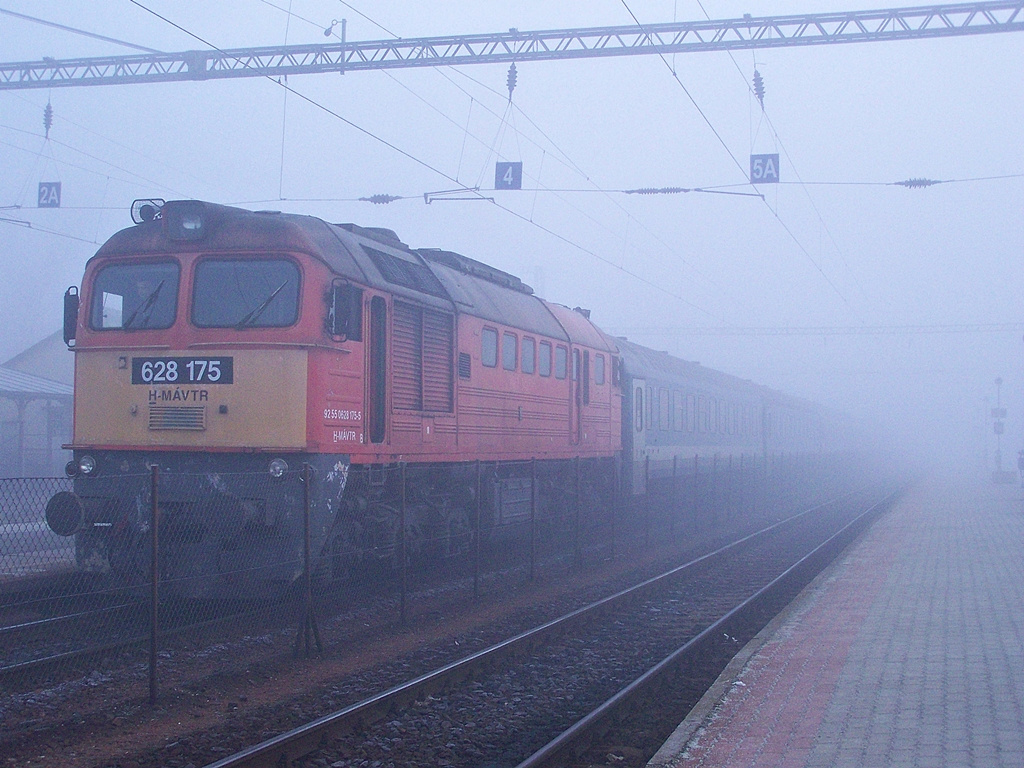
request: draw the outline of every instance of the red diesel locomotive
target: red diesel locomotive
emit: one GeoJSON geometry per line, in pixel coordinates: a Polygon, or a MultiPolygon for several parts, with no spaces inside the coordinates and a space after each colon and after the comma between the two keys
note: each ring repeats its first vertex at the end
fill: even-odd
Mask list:
{"type": "MultiPolygon", "coordinates": [[[[476,461],[503,462],[536,459],[542,468],[540,495],[564,483],[571,460],[584,460],[588,478],[609,484],[621,443],[621,367],[616,345],[590,322],[588,313],[543,301],[516,277],[454,252],[408,247],[392,232],[271,211],[257,212],[189,200],[141,202],[132,207],[136,226],[114,234],[87,264],[80,293],[72,287],[65,296],[65,339],[75,352],[74,458],[68,467],[75,490],[56,495],[47,506],[47,521],[57,533],[76,536],[77,561],[83,569],[128,579],[146,563],[150,467],[160,467],[161,565],[164,580],[189,596],[217,595],[251,575],[262,584],[287,585],[301,574],[304,512],[303,465],[312,468],[309,501],[313,549],[322,564],[340,576],[362,557],[390,557],[398,528],[394,475],[384,468],[407,463],[411,493],[405,531],[450,552],[464,546],[475,519],[476,461]]],[[[487,480],[484,526],[496,530],[529,514],[530,468],[510,465],[487,480]]]]}

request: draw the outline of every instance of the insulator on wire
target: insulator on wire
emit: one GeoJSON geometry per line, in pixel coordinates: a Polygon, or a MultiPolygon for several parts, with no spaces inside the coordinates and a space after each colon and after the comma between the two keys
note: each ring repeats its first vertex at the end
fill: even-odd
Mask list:
{"type": "Polygon", "coordinates": [[[763,79],[759,71],[755,69],[753,76],[753,87],[754,93],[760,104],[763,111],[764,108],[764,101],[765,91],[763,79]]]}
{"type": "Polygon", "coordinates": [[[929,187],[941,183],[940,181],[923,178],[912,178],[902,181],[894,182],[894,184],[913,189],[929,187]]]}
{"type": "Polygon", "coordinates": [[[48,100],[48,102],[44,109],[43,119],[45,132],[45,138],[48,139],[49,131],[53,124],[53,109],[51,104],[48,100]]]}
{"type": "Polygon", "coordinates": [[[622,190],[626,194],[649,195],[662,194],[673,194],[686,193],[692,191],[690,188],[675,187],[653,188],[642,188],[622,190]]]}
{"type": "Polygon", "coordinates": [[[388,204],[388,203],[402,199],[401,197],[387,194],[376,194],[369,197],[365,197],[359,198],[360,201],[369,202],[379,205],[388,204]]]}
{"type": "Polygon", "coordinates": [[[512,93],[516,86],[517,82],[517,73],[514,61],[510,66],[507,77],[507,86],[509,94],[509,99],[511,102],[512,93]]]}

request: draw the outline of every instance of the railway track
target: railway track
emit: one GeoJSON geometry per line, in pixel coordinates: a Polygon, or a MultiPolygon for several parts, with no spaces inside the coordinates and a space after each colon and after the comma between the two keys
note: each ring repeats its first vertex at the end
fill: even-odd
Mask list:
{"type": "MultiPolygon", "coordinates": [[[[380,764],[423,765],[568,765],[589,746],[607,750],[608,743],[635,744],[638,729],[655,748],[666,736],[641,704],[656,698],[657,710],[673,728],[733,654],[795,595],[888,502],[868,501],[861,492],[812,507],[639,584],[212,764],[211,768],[294,765],[299,766],[380,764]],[[711,676],[706,684],[675,686],[677,702],[652,692],[683,674],[711,676]],[[629,734],[608,736],[623,727],[629,734]]],[[[626,761],[645,750],[629,746],[616,760],[626,761]]]]}

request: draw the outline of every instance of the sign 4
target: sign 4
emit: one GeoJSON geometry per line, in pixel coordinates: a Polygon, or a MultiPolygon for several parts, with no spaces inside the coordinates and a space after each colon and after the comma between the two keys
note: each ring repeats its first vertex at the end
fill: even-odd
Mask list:
{"type": "Polygon", "coordinates": [[[496,164],[494,189],[522,189],[522,162],[497,162],[496,164]]]}

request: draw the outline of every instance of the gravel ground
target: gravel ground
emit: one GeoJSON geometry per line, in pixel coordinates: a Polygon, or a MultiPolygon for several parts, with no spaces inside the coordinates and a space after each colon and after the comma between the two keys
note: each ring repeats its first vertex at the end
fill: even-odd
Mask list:
{"type": "MultiPolygon", "coordinates": [[[[56,682],[21,694],[0,693],[0,748],[7,766],[64,765],[70,768],[167,766],[177,768],[202,765],[449,662],[614,591],[710,544],[710,537],[689,536],[680,548],[666,545],[657,550],[623,549],[618,559],[567,573],[565,566],[550,566],[531,584],[518,571],[485,580],[482,598],[474,600],[465,584],[418,592],[406,626],[398,625],[394,600],[379,599],[320,623],[327,648],[321,658],[292,660],[293,628],[248,633],[243,626],[210,639],[179,640],[161,657],[161,694],[156,708],[148,707],[145,664],[136,653],[126,652],[85,669],[75,680],[56,682]]],[[[502,764],[502,755],[481,747],[482,717],[453,717],[467,705],[447,704],[448,717],[424,713],[424,726],[408,726],[398,719],[385,723],[376,757],[353,745],[326,764],[368,766],[416,741],[419,733],[437,728],[451,737],[433,752],[432,765],[454,764],[455,755],[469,755],[467,765],[502,764]]],[[[483,698],[522,706],[522,716],[497,718],[498,735],[509,745],[536,738],[534,724],[548,722],[553,702],[531,698],[531,682],[550,679],[550,668],[537,662],[535,673],[527,669],[494,678],[496,688],[478,691],[483,698]]],[[[603,661],[589,657],[589,650],[569,649],[599,675],[596,683],[583,674],[563,686],[560,705],[570,710],[576,701],[601,694],[603,661]]],[[[719,524],[714,535],[720,539],[728,532],[719,524]]]]}

